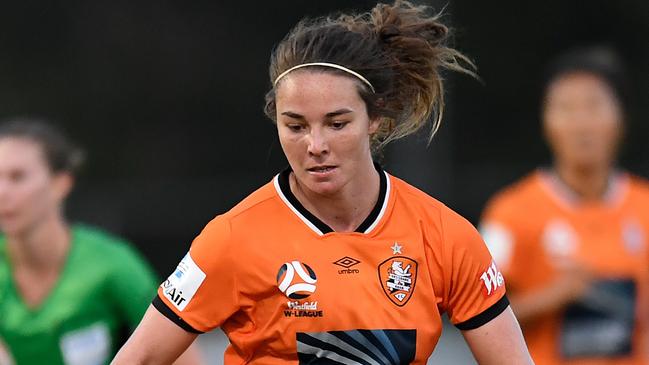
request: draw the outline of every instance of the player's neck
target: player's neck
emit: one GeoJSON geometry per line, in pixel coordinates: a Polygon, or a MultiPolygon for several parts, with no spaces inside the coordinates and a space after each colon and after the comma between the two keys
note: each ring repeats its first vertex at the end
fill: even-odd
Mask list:
{"type": "Polygon", "coordinates": [[[610,166],[594,166],[586,168],[577,168],[556,162],[554,168],[559,179],[582,200],[591,201],[601,200],[605,195],[609,186],[610,175],[612,170],[610,166]]]}
{"type": "Polygon", "coordinates": [[[7,236],[7,246],[14,270],[25,269],[32,271],[40,271],[44,272],[57,271],[64,263],[70,246],[71,240],[69,229],[63,218],[57,215],[53,215],[20,234],[7,236]]]}
{"type": "Polygon", "coordinates": [[[380,176],[371,162],[370,164],[356,173],[353,179],[337,194],[330,196],[320,195],[303,188],[292,173],[290,183],[292,192],[304,207],[336,232],[352,232],[356,230],[372,211],[379,197],[380,185],[380,176]]]}

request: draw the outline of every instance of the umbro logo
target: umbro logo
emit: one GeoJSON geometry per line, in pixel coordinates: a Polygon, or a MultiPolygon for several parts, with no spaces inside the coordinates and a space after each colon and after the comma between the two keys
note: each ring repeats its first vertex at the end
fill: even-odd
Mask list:
{"type": "Polygon", "coordinates": [[[360,263],[361,262],[357,260],[348,256],[346,256],[334,262],[334,264],[345,268],[349,268],[356,265],[360,263]]]}
{"type": "Polygon", "coordinates": [[[352,267],[360,263],[360,261],[355,259],[348,256],[346,256],[334,262],[335,265],[343,267],[345,269],[341,269],[337,272],[340,274],[356,274],[361,272],[357,269],[352,269],[352,267]]]}

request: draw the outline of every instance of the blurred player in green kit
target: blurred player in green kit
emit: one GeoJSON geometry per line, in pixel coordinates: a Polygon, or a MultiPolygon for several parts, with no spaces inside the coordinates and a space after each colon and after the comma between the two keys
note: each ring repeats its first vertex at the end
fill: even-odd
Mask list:
{"type": "MultiPolygon", "coordinates": [[[[0,125],[0,258],[0,364],[97,365],[108,363],[129,332],[136,327],[156,291],[157,279],[145,261],[125,241],[93,228],[66,223],[63,210],[64,202],[74,183],[74,175],[82,161],[82,153],[68,142],[58,130],[44,122],[32,120],[15,120],[0,125]]],[[[190,351],[177,363],[199,363],[195,349],[190,351]]]]}

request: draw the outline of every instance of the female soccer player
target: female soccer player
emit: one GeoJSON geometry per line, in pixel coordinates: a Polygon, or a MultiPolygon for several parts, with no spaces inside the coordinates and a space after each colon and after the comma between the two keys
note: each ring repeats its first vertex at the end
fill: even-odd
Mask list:
{"type": "Polygon", "coordinates": [[[39,121],[17,120],[0,124],[0,268],[0,364],[62,364],[70,365],[107,364],[121,344],[126,334],[137,325],[155,292],[155,278],[148,266],[132,248],[122,240],[90,227],[79,225],[68,225],[63,214],[64,201],[73,186],[74,174],[81,162],[81,153],[53,126],[39,121]]]}
{"type": "Polygon", "coordinates": [[[612,54],[600,49],[569,52],[553,64],[545,90],[543,109],[544,134],[555,158],[551,167],[538,170],[497,195],[489,204],[484,215],[482,229],[484,237],[496,260],[507,277],[513,308],[521,323],[533,357],[537,364],[649,364],[649,339],[647,335],[649,314],[649,253],[646,240],[649,232],[649,184],[616,168],[616,154],[623,130],[623,113],[619,72],[612,54]]]}
{"type": "Polygon", "coordinates": [[[431,114],[441,115],[442,93],[441,67],[465,71],[458,63],[465,58],[445,45],[448,29],[422,8],[401,0],[391,5],[378,4],[370,13],[300,22],[278,46],[271,56],[270,76],[273,87],[267,95],[266,114],[276,122],[279,139],[290,167],[228,212],[208,223],[174,273],[160,286],[158,296],[130,340],[116,357],[114,364],[168,364],[192,342],[197,334],[221,327],[232,342],[225,354],[225,364],[308,364],[425,364],[441,333],[443,311],[461,329],[479,364],[531,364],[517,321],[508,306],[503,281],[478,233],[468,222],[437,201],[387,173],[373,162],[372,153],[390,141],[410,134],[423,127],[431,114]]]}

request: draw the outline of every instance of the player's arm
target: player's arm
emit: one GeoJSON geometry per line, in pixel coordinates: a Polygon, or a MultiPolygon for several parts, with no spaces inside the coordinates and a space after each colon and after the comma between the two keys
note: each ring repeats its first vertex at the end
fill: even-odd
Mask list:
{"type": "Polygon", "coordinates": [[[203,359],[199,347],[197,343],[193,343],[173,364],[176,365],[199,365],[204,364],[203,359]]]}
{"type": "Polygon", "coordinates": [[[518,323],[510,307],[496,317],[487,323],[475,329],[462,331],[463,335],[475,358],[480,365],[524,364],[534,364],[528,351],[525,343],[518,323]]]}
{"type": "MultiPolygon", "coordinates": [[[[112,274],[111,291],[113,294],[113,299],[128,324],[130,329],[134,329],[140,322],[152,299],[156,295],[157,281],[151,268],[147,262],[138,252],[131,248],[127,243],[120,247],[120,256],[115,259],[119,266],[112,274]]],[[[189,348],[175,363],[175,365],[199,365],[203,363],[196,345],[189,348]]]]}
{"type": "Polygon", "coordinates": [[[179,357],[192,343],[198,334],[210,331],[219,326],[236,312],[240,307],[238,302],[239,298],[236,281],[235,261],[229,223],[226,219],[218,217],[211,221],[193,242],[189,252],[182,260],[176,269],[158,289],[158,293],[135,331],[114,360],[114,364],[171,364],[178,358],[177,364],[196,364],[190,352],[180,358],[179,357]],[[224,293],[215,297],[218,292],[224,293]]]}
{"type": "Polygon", "coordinates": [[[517,317],[523,324],[528,323],[545,314],[560,310],[583,295],[590,286],[592,279],[589,273],[577,265],[570,265],[572,266],[560,269],[556,279],[548,285],[528,292],[520,293],[515,291],[510,296],[511,304],[517,317]]]}
{"type": "Polygon", "coordinates": [[[445,292],[443,303],[451,321],[462,332],[478,363],[482,365],[519,364],[533,364],[518,323],[511,309],[506,295],[504,279],[477,230],[467,220],[452,212],[443,219],[444,245],[444,260],[445,292]]]}
{"type": "MultiPolygon", "coordinates": [[[[199,334],[186,331],[168,319],[152,306],[150,306],[135,331],[113,360],[111,365],[158,365],[171,364],[183,354],[199,334]]],[[[192,363],[190,358],[186,358],[188,364],[192,363]]]]}

